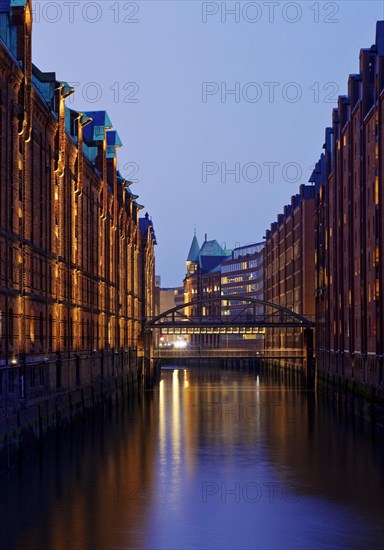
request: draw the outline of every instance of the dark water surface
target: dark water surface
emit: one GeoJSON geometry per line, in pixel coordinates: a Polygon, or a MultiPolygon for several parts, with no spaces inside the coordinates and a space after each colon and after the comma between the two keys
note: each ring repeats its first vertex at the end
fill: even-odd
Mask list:
{"type": "Polygon", "coordinates": [[[138,549],[158,550],[194,549],[314,549],[337,548],[362,550],[384,548],[384,441],[382,432],[373,430],[338,410],[337,406],[304,389],[290,387],[263,374],[203,368],[163,370],[159,387],[83,426],[38,456],[26,460],[20,468],[0,475],[0,548],[29,550],[138,549]]]}

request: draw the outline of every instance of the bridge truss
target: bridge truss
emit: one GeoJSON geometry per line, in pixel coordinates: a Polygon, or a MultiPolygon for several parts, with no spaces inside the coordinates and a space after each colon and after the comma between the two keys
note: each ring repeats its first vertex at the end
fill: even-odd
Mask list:
{"type": "Polygon", "coordinates": [[[168,310],[155,317],[146,319],[145,330],[161,330],[163,334],[193,335],[198,334],[253,334],[264,333],[266,329],[285,328],[310,329],[314,328],[314,323],[302,315],[286,308],[275,304],[254,298],[237,295],[233,296],[223,296],[214,298],[210,297],[186,303],[168,310]],[[224,315],[225,309],[211,306],[217,303],[221,306],[227,302],[238,303],[236,315],[224,315]],[[216,311],[215,316],[210,313],[216,311]]]}

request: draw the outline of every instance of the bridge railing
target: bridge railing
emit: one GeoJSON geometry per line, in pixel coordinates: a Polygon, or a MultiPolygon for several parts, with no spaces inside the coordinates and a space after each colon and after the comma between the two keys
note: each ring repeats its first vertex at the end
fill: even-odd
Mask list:
{"type": "Polygon", "coordinates": [[[176,349],[163,349],[155,349],[154,354],[155,359],[160,359],[181,358],[186,359],[219,358],[244,358],[267,359],[304,359],[305,357],[302,349],[287,349],[259,350],[231,348],[205,349],[176,349]]]}

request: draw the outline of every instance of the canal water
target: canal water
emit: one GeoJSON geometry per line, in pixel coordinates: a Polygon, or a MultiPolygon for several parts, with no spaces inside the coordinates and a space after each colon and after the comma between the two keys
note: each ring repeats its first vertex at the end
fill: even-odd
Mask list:
{"type": "Polygon", "coordinates": [[[349,549],[384,549],[384,441],[382,433],[345,414],[336,404],[315,396],[313,392],[285,382],[263,372],[236,371],[194,367],[188,369],[164,368],[159,387],[125,403],[80,426],[37,456],[26,458],[20,467],[0,474],[0,549],[77,550],[138,549],[155,550],[204,549],[349,549]]]}

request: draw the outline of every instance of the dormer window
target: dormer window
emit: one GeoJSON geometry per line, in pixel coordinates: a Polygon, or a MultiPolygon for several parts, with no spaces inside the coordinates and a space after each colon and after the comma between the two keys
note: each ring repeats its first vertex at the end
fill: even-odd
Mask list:
{"type": "Polygon", "coordinates": [[[94,134],[95,138],[100,137],[104,138],[104,126],[96,126],[95,124],[94,129],[94,134]]]}

